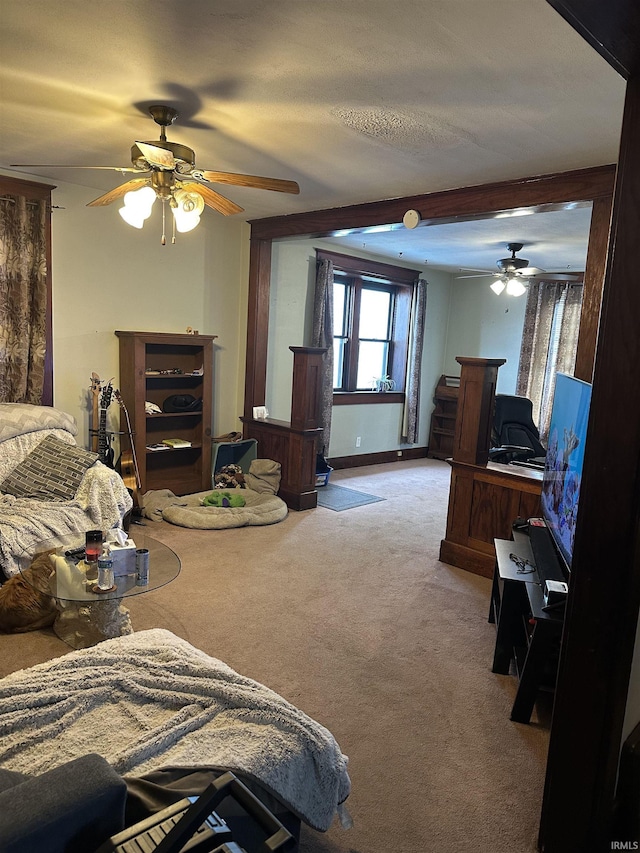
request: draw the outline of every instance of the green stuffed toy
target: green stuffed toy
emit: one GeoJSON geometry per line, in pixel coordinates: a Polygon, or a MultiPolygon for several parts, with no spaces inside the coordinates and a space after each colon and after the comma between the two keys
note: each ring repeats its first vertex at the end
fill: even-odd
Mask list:
{"type": "Polygon", "coordinates": [[[204,506],[219,507],[244,507],[246,502],[245,499],[242,495],[226,492],[214,491],[201,500],[204,506]]]}

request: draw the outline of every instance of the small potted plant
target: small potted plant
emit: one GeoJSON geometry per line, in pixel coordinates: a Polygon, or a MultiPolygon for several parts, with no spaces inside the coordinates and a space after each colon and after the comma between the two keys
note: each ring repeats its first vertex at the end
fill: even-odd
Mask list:
{"type": "Polygon", "coordinates": [[[395,381],[391,379],[388,375],[385,375],[381,377],[374,377],[373,379],[372,390],[376,391],[381,393],[394,390],[395,386],[395,381]]]}

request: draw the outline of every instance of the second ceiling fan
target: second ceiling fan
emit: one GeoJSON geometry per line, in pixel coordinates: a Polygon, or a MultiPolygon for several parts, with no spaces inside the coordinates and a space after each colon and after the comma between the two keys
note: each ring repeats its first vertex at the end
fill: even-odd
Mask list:
{"type": "Polygon", "coordinates": [[[498,259],[496,263],[499,272],[468,269],[475,274],[466,276],[456,276],[456,278],[477,278],[492,275],[496,277],[496,281],[491,285],[491,289],[499,296],[505,289],[509,295],[518,296],[523,294],[526,290],[526,285],[530,279],[541,278],[547,280],[576,281],[582,275],[577,273],[562,273],[548,272],[541,268],[529,266],[530,260],[516,257],[516,254],[523,249],[524,243],[509,242],[506,249],[511,253],[511,257],[498,259]]]}

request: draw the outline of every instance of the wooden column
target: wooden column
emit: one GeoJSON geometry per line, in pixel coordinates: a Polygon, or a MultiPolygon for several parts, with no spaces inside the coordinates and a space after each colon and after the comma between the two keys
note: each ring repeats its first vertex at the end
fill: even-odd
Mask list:
{"type": "Polygon", "coordinates": [[[327,348],[296,347],[292,346],[288,348],[294,353],[291,416],[291,428],[301,430],[318,428],[319,424],[322,390],[322,374],[323,356],[327,352],[327,348]]]}
{"type": "Polygon", "coordinates": [[[271,241],[251,238],[250,249],[250,261],[247,322],[247,336],[244,413],[245,417],[251,417],[254,406],[263,406],[265,402],[267,353],[269,318],[270,281],[271,267],[271,241]]]}
{"type": "Polygon", "coordinates": [[[613,196],[593,200],[593,204],[583,290],[582,304],[574,376],[588,382],[592,382],[598,326],[600,315],[608,246],[613,196]]]}
{"type": "Polygon", "coordinates": [[[540,472],[488,461],[498,367],[505,363],[505,359],[489,359],[457,357],[461,372],[453,451],[451,481],[446,533],[440,547],[440,560],[484,577],[492,577],[495,561],[494,538],[510,538],[512,521],[518,516],[529,517],[538,515],[542,476],[540,472]]]}
{"type": "Polygon", "coordinates": [[[461,373],[453,451],[453,460],[476,465],[485,465],[489,457],[494,402],[498,368],[505,363],[506,359],[491,359],[456,357],[456,361],[461,365],[461,373]]]}
{"type": "MultiPolygon", "coordinates": [[[[592,393],[570,581],[553,714],[539,842],[545,853],[579,853],[612,849],[610,840],[637,841],[618,835],[613,824],[618,764],[628,701],[634,702],[632,724],[638,721],[637,685],[630,684],[640,602],[640,407],[637,390],[640,386],[640,291],[636,283],[640,251],[640,71],[628,81],[607,264],[597,344],[592,393]]],[[[611,7],[601,7],[604,28],[610,26],[611,7]]],[[[632,32],[626,19],[618,18],[620,35],[632,32]]],[[[640,69],[640,28],[634,54],[640,69]]],[[[640,25],[638,5],[632,8],[640,25]]]]}
{"type": "Polygon", "coordinates": [[[279,494],[291,509],[303,510],[317,507],[317,493],[315,487],[316,443],[321,430],[318,426],[320,407],[322,358],[327,348],[290,347],[294,357],[291,414],[291,422],[272,419],[256,419],[246,416],[241,418],[244,425],[244,438],[255,438],[258,442],[259,457],[273,459],[281,464],[281,480],[279,494]]]}

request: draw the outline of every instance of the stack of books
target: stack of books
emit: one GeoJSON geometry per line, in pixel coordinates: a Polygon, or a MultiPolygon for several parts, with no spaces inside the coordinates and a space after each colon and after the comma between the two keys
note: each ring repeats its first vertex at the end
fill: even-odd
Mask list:
{"type": "Polygon", "coordinates": [[[191,447],[191,442],[187,440],[179,438],[167,438],[162,441],[162,445],[163,444],[175,449],[182,448],[186,448],[191,447]]]}

